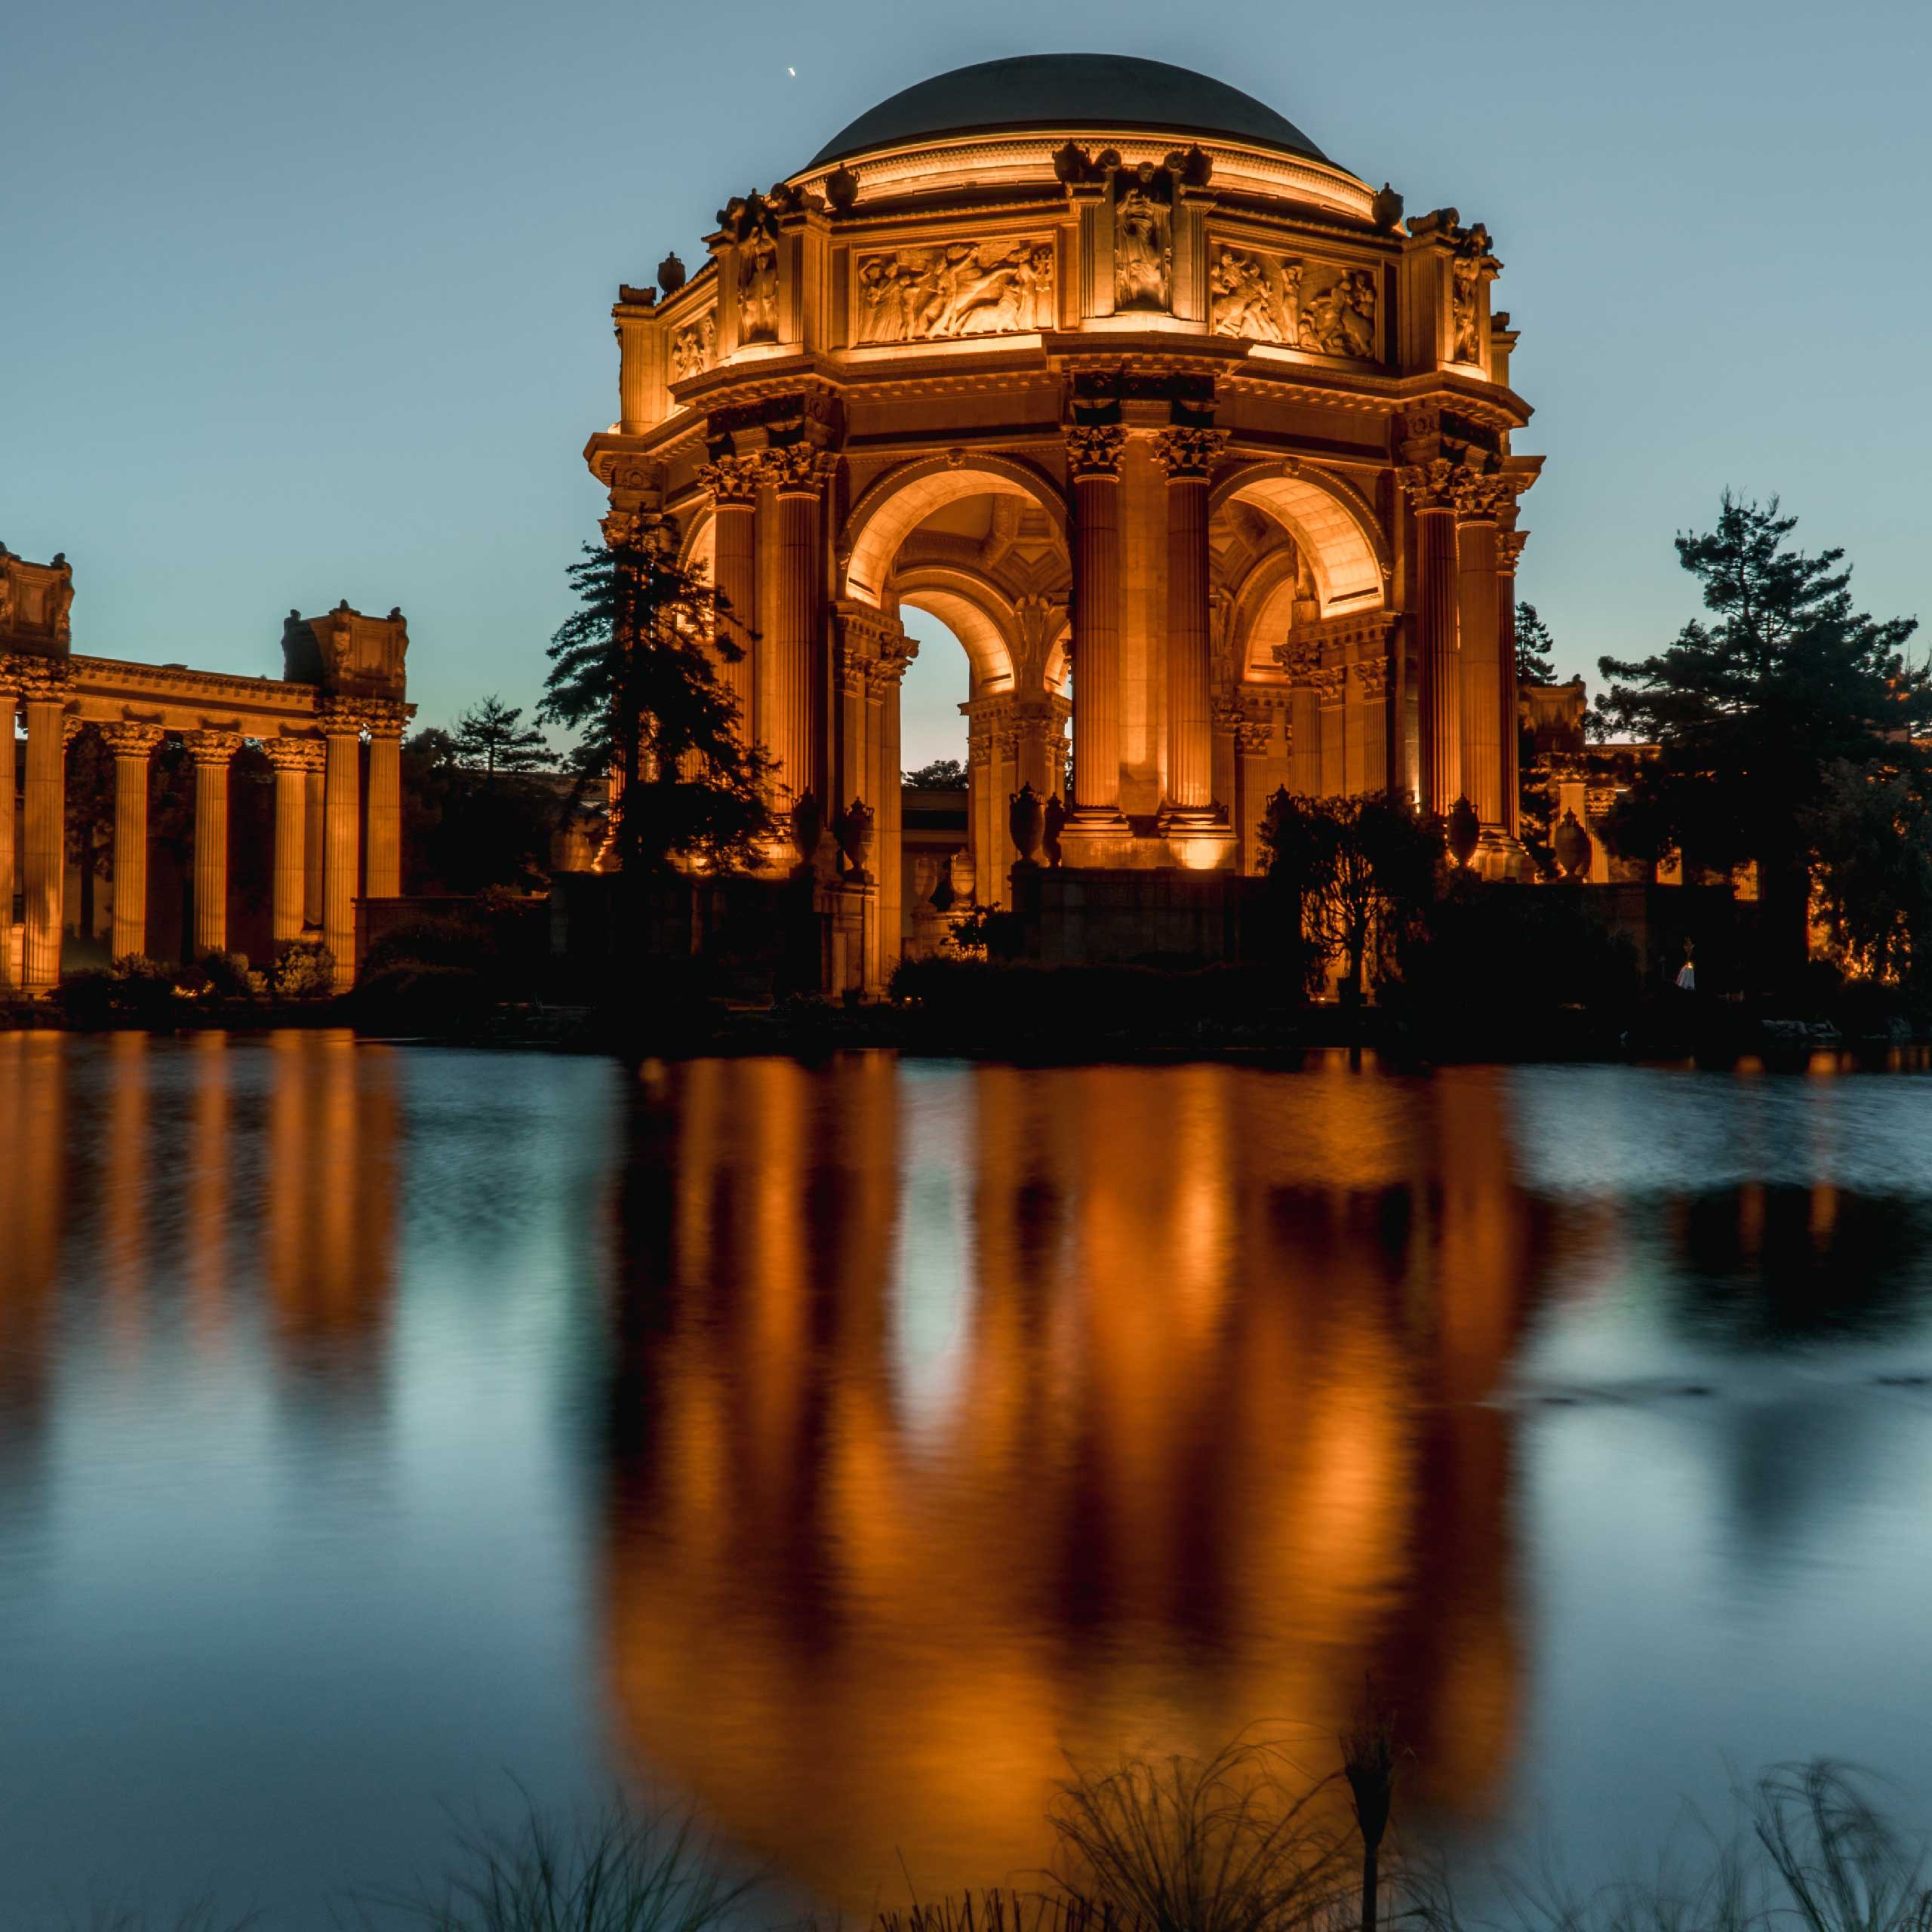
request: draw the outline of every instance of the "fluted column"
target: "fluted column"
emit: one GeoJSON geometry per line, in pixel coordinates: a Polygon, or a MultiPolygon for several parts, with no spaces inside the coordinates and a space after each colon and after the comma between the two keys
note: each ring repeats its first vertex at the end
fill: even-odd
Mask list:
{"type": "Polygon", "coordinates": [[[1457,534],[1459,561],[1458,620],[1460,636],[1463,788],[1484,829],[1501,830],[1505,823],[1500,703],[1497,519],[1502,499],[1501,486],[1493,478],[1471,478],[1461,492],[1457,534]]]}
{"type": "Polygon", "coordinates": [[[754,655],[757,624],[756,509],[760,466],[755,458],[727,456],[700,468],[700,481],[712,492],[714,506],[714,583],[720,599],[717,623],[718,635],[740,654],[734,660],[727,652],[720,652],[721,679],[738,705],[740,734],[746,743],[752,742],[756,728],[754,655]]]}
{"type": "Polygon", "coordinates": [[[1446,817],[1464,788],[1461,758],[1461,703],[1458,644],[1458,576],[1456,531],[1456,494],[1461,471],[1444,458],[1404,469],[1401,478],[1414,505],[1417,553],[1420,792],[1422,809],[1446,817]]]}
{"type": "Polygon", "coordinates": [[[902,640],[892,654],[880,658],[870,668],[879,698],[877,738],[876,851],[875,869],[879,881],[881,972],[888,977],[900,955],[903,911],[903,823],[901,776],[901,685],[916,646],[902,640]]]}
{"type": "Polygon", "coordinates": [[[1281,647],[1278,654],[1289,681],[1288,790],[1296,795],[1312,798],[1321,792],[1321,743],[1316,680],[1321,669],[1321,648],[1316,642],[1305,641],[1281,647]]]}
{"type": "Polygon", "coordinates": [[[310,837],[309,792],[312,773],[318,782],[322,773],[324,746],[318,740],[285,737],[264,741],[263,749],[275,774],[272,912],[272,937],[277,946],[300,940],[305,923],[310,837]]]}
{"type": "Polygon", "coordinates": [[[209,729],[186,733],[183,739],[195,768],[194,847],[194,956],[198,959],[211,952],[226,951],[228,859],[228,789],[229,766],[242,741],[240,733],[209,729]]]}
{"type": "Polygon", "coordinates": [[[1383,795],[1389,789],[1387,702],[1390,666],[1385,655],[1360,659],[1355,667],[1361,715],[1361,733],[1362,765],[1359,788],[1364,797],[1383,795]]]}
{"type": "Polygon", "coordinates": [[[15,726],[19,706],[19,690],[11,662],[0,658],[0,989],[11,988],[14,977],[12,943],[12,911],[15,881],[14,808],[18,771],[15,726]]]}
{"type": "Polygon", "coordinates": [[[146,953],[149,776],[152,754],[165,735],[162,726],[125,720],[100,725],[101,739],[115,759],[115,812],[112,865],[113,889],[112,957],[116,960],[146,953]]]}
{"type": "Polygon", "coordinates": [[[1215,804],[1211,698],[1210,589],[1208,505],[1210,474],[1227,441],[1225,432],[1186,426],[1166,430],[1155,439],[1155,457],[1167,473],[1167,816],[1199,820],[1212,818],[1215,804]]]}
{"type": "Polygon", "coordinates": [[[317,739],[303,774],[304,821],[303,911],[303,928],[319,932],[324,923],[324,889],[325,869],[325,743],[317,739]]]}
{"type": "Polygon", "coordinates": [[[32,995],[49,991],[59,980],[63,926],[65,863],[65,754],[69,721],[63,714],[72,675],[65,662],[49,660],[20,662],[20,681],[27,731],[23,822],[23,990],[32,995]]]}
{"type": "Polygon", "coordinates": [[[1070,817],[1081,829],[1124,826],[1119,807],[1121,749],[1121,612],[1120,465],[1125,445],[1125,430],[1114,426],[1075,426],[1066,432],[1069,467],[1074,498],[1073,585],[1073,722],[1075,803],[1070,817]]]}
{"type": "Polygon", "coordinates": [[[1504,826],[1512,838],[1520,838],[1521,796],[1519,701],[1517,674],[1515,574],[1527,533],[1515,530],[1500,530],[1497,539],[1497,578],[1500,726],[1502,746],[1504,826]]]}
{"type": "Polygon", "coordinates": [[[808,445],[764,451],[762,468],[775,493],[772,587],[775,608],[764,617],[758,662],[755,711],[758,734],[774,757],[778,797],[785,802],[810,791],[828,811],[826,774],[823,768],[826,675],[820,533],[823,484],[820,452],[808,445]]]}
{"type": "Polygon", "coordinates": [[[400,746],[404,721],[399,711],[383,706],[370,717],[366,874],[366,894],[371,898],[399,897],[401,891],[401,847],[400,746]]]}
{"type": "Polygon", "coordinates": [[[334,980],[337,990],[346,989],[354,980],[355,903],[359,887],[361,795],[360,737],[364,718],[352,706],[325,709],[319,721],[325,745],[323,852],[322,938],[334,958],[334,980]]]}
{"type": "Polygon", "coordinates": [[[1259,870],[1260,848],[1260,832],[1266,817],[1269,791],[1266,779],[1272,737],[1270,722],[1266,717],[1243,717],[1236,726],[1236,813],[1241,844],[1239,861],[1244,871],[1259,870]]]}

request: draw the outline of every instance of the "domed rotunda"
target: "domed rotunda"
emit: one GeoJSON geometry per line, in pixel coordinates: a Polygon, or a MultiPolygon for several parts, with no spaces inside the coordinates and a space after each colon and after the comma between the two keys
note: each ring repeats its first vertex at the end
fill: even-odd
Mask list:
{"type": "Polygon", "coordinates": [[[1404,220],[1401,196],[1350,173],[1275,109],[1211,77],[1149,60],[1076,54],[994,60],[921,82],[861,114],[786,180],[728,200],[695,274],[670,257],[653,286],[619,291],[620,420],[586,450],[619,528],[670,517],[685,552],[712,574],[744,656],[724,673],[775,768],[783,807],[808,793],[825,815],[870,812],[870,851],[825,883],[866,901],[836,983],[878,985],[913,937],[915,891],[901,848],[898,706],[908,606],[941,619],[970,659],[968,868],[980,903],[1061,905],[1099,872],[1140,872],[1149,907],[1190,888],[1173,874],[1254,871],[1269,796],[1391,792],[1441,814],[1466,797],[1482,826],[1478,864],[1493,877],[1517,869],[1514,615],[1518,499],[1541,465],[1511,447],[1531,412],[1509,385],[1514,334],[1491,299],[1499,267],[1486,230],[1447,208],[1404,220]]]}

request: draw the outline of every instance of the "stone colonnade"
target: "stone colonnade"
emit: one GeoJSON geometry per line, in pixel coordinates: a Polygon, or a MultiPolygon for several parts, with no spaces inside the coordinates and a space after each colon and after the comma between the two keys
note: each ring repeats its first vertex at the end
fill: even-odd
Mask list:
{"type": "MultiPolygon", "coordinates": [[[[57,658],[0,658],[0,741],[8,762],[0,771],[0,799],[14,794],[16,712],[26,720],[23,843],[17,856],[13,848],[14,812],[0,809],[0,908],[11,909],[17,867],[24,906],[19,991],[42,994],[58,983],[64,918],[66,752],[74,736],[93,722],[115,761],[112,955],[117,958],[146,952],[150,764],[153,753],[170,735],[183,741],[195,765],[193,950],[196,956],[227,948],[229,785],[233,757],[255,734],[245,718],[230,717],[184,730],[137,717],[90,717],[86,691],[69,662],[57,658]]],[[[322,696],[309,730],[260,721],[259,741],[275,774],[272,932],[277,944],[313,935],[331,949],[338,988],[353,982],[355,900],[400,894],[400,740],[408,713],[402,704],[322,696]],[[366,853],[361,740],[369,737],[366,853]]],[[[11,946],[0,945],[0,984],[13,977],[11,946]]]]}

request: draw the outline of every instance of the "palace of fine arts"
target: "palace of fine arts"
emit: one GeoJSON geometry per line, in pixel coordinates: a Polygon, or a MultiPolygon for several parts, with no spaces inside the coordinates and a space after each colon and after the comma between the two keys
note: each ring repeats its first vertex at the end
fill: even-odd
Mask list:
{"type": "Polygon", "coordinates": [[[1863,0],[1824,23],[1780,0],[1617,17],[1515,5],[1078,9],[611,6],[149,10],[79,0],[12,28],[0,92],[12,245],[0,365],[0,1929],[174,1932],[1932,1932],[1932,685],[1915,367],[1931,285],[1897,236],[1896,186],[1932,171],[1918,12],[1863,0]],[[1820,313],[1795,235],[1871,298],[1820,313]]]}

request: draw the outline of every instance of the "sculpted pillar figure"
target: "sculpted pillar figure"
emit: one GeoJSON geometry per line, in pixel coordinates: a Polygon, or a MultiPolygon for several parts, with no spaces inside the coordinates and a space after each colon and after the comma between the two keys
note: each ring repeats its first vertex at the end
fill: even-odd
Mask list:
{"type": "Polygon", "coordinates": [[[365,719],[358,706],[328,700],[319,720],[325,746],[323,851],[322,939],[334,958],[334,982],[338,990],[346,989],[354,979],[354,909],[359,882],[361,797],[360,737],[365,719]]]}
{"type": "Polygon", "coordinates": [[[64,810],[65,751],[69,734],[64,709],[71,681],[70,667],[61,659],[15,660],[27,730],[23,821],[24,846],[23,875],[24,916],[23,989],[31,994],[47,992],[59,981],[63,928],[65,863],[64,810]]]}
{"type": "Polygon", "coordinates": [[[365,891],[371,898],[399,897],[401,889],[401,854],[400,745],[404,721],[400,709],[386,706],[373,707],[368,714],[369,747],[367,848],[365,891]]]}
{"type": "Polygon", "coordinates": [[[1168,542],[1167,630],[1167,817],[1198,822],[1213,817],[1214,805],[1211,715],[1208,499],[1210,474],[1227,441],[1226,433],[1204,427],[1170,429],[1155,438],[1155,454],[1167,475],[1168,542]]]}
{"type": "Polygon", "coordinates": [[[1119,517],[1120,464],[1126,441],[1124,429],[1115,426],[1075,426],[1066,432],[1069,467],[1074,498],[1073,589],[1073,721],[1075,801],[1070,820],[1078,830],[1124,829],[1126,823],[1119,808],[1121,746],[1121,555],[1119,517]]]}
{"type": "MultiPolygon", "coordinates": [[[[272,937],[278,946],[300,939],[306,916],[310,835],[309,796],[311,775],[319,785],[323,771],[324,746],[320,740],[286,738],[265,740],[263,749],[275,774],[272,915],[272,937]]],[[[321,814],[316,813],[314,830],[319,837],[321,814]]],[[[320,877],[315,883],[319,901],[320,877]]]]}
{"type": "MultiPolygon", "coordinates": [[[[11,987],[15,979],[12,942],[12,906],[15,880],[14,813],[12,808],[17,780],[15,723],[19,705],[18,686],[11,661],[0,657],[0,989],[11,987]]],[[[4,598],[5,583],[4,561],[0,561],[0,598],[4,598]]]]}
{"type": "Polygon", "coordinates": [[[754,652],[757,620],[756,509],[760,467],[754,458],[726,455],[702,467],[699,479],[713,494],[715,540],[714,583],[721,601],[717,630],[742,654],[735,661],[723,656],[721,678],[738,703],[741,736],[748,744],[753,741],[756,724],[755,712],[754,652]]]}
{"type": "Polygon", "coordinates": [[[1459,558],[1458,620],[1460,638],[1463,788],[1485,831],[1499,831],[1505,824],[1500,695],[1497,519],[1507,492],[1497,478],[1470,476],[1459,491],[1457,537],[1459,558]]]}
{"type": "Polygon", "coordinates": [[[101,739],[115,759],[115,812],[112,859],[113,906],[111,958],[118,959],[146,953],[149,790],[151,755],[165,734],[161,725],[125,720],[100,725],[101,739]]]}
{"type": "Polygon", "coordinates": [[[195,769],[194,859],[194,949],[195,958],[226,949],[228,858],[228,783],[230,764],[243,740],[238,731],[205,729],[184,734],[183,741],[191,754],[195,769]]]}
{"type": "Polygon", "coordinates": [[[1498,601],[1500,725],[1503,754],[1503,825],[1510,838],[1521,838],[1521,787],[1515,613],[1515,574],[1527,533],[1512,529],[1500,529],[1498,533],[1497,594],[1498,601]]]}
{"type": "Polygon", "coordinates": [[[773,586],[775,609],[767,616],[758,663],[755,705],[758,733],[774,758],[780,801],[811,792],[823,807],[826,803],[827,774],[820,768],[825,738],[826,670],[820,534],[823,472],[820,452],[802,444],[765,451],[761,460],[776,496],[773,586]]]}
{"type": "Polygon", "coordinates": [[[1458,657],[1458,578],[1456,528],[1457,490],[1462,473],[1456,463],[1439,458],[1403,469],[1399,475],[1414,509],[1417,544],[1417,609],[1419,639],[1419,750],[1420,804],[1423,811],[1445,817],[1465,789],[1461,759],[1460,678],[1458,657]]]}

